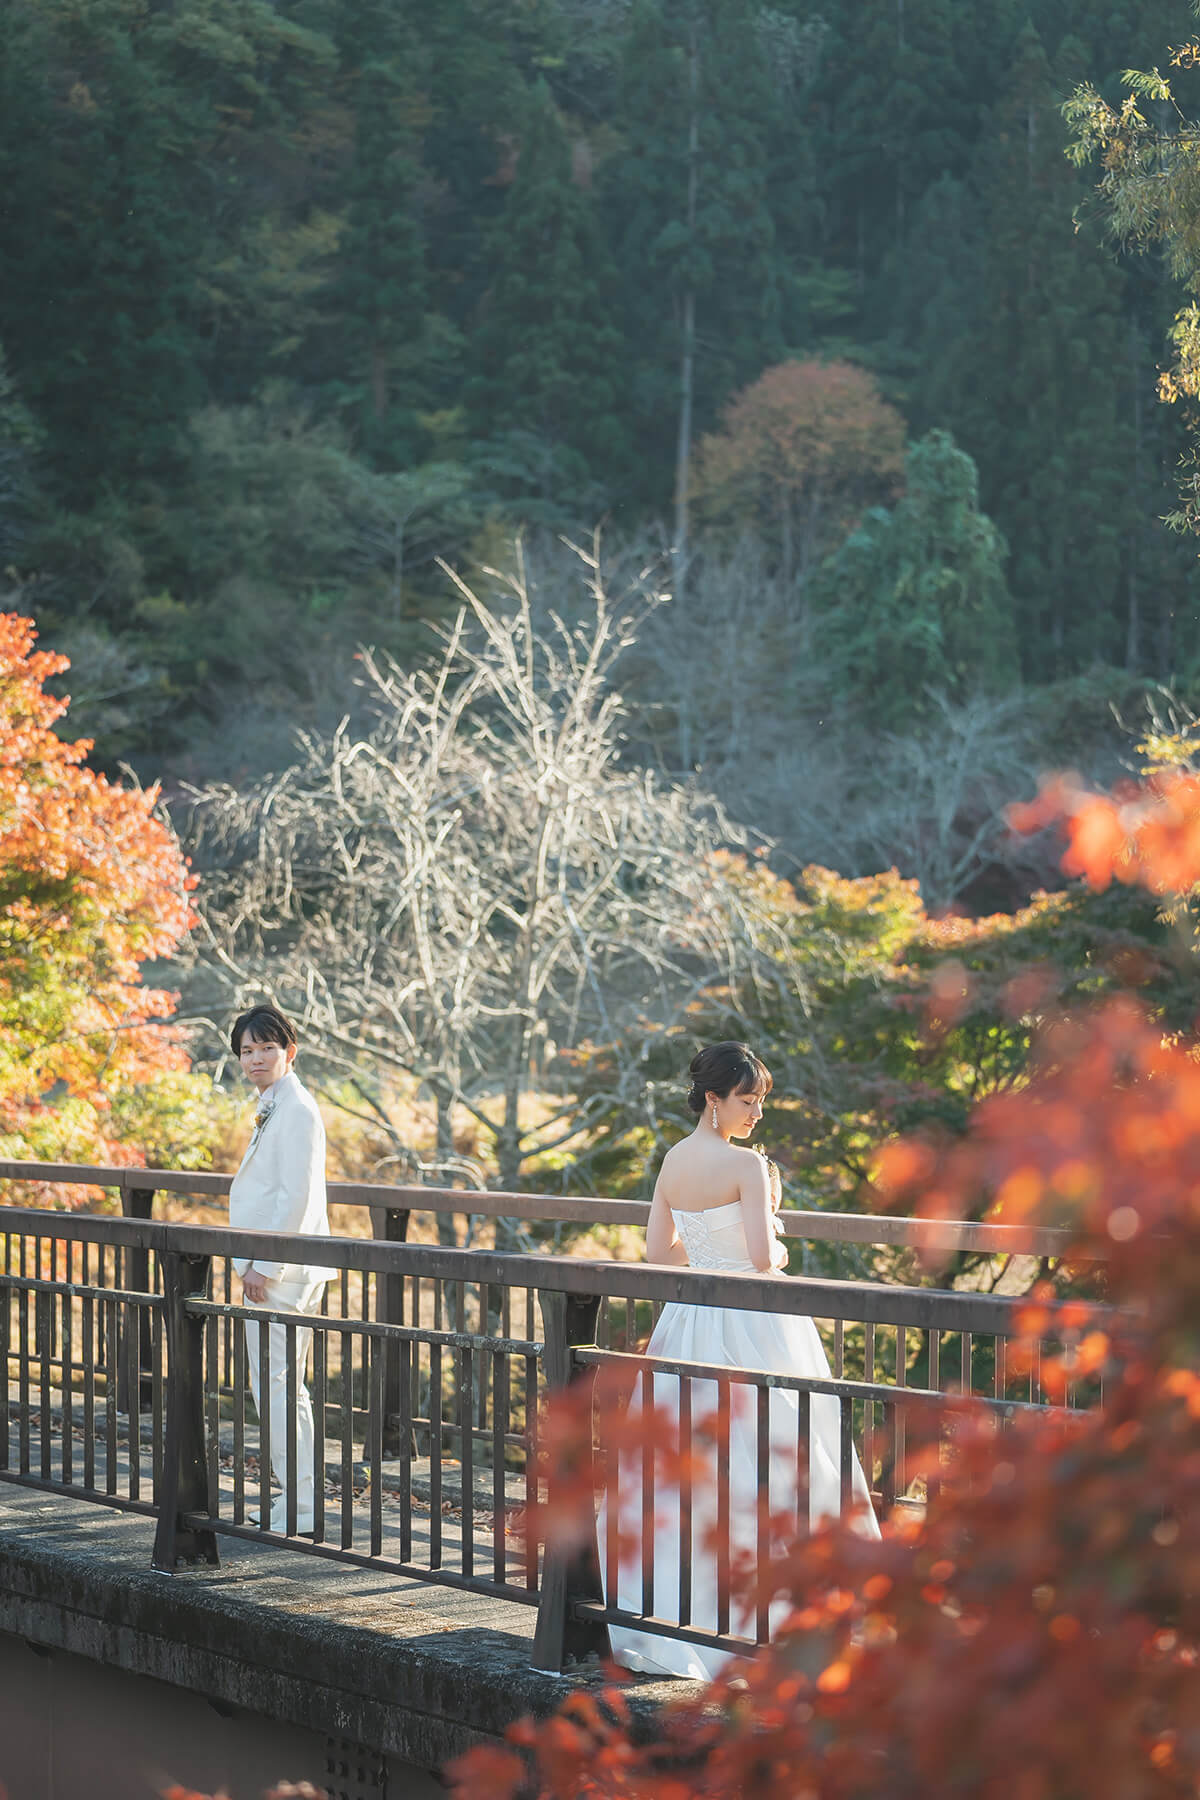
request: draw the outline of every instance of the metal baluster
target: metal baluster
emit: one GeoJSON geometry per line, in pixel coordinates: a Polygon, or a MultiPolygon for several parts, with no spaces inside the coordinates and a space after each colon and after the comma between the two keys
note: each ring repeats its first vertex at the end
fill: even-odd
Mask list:
{"type": "Polygon", "coordinates": [[[848,1397],[842,1396],[839,1403],[840,1431],[840,1510],[843,1516],[849,1511],[853,1503],[853,1422],[852,1403],[848,1397]]]}
{"type": "Polygon", "coordinates": [[[313,1362],[312,1395],[314,1454],[314,1499],[313,1540],[318,1544],[324,1542],[325,1482],[325,1450],[327,1383],[327,1331],[318,1323],[313,1329],[312,1348],[313,1362]]]}
{"type": "Polygon", "coordinates": [[[163,1475],[164,1418],[163,1370],[164,1362],[163,1331],[163,1314],[161,1308],[154,1307],[151,1319],[151,1350],[152,1362],[151,1385],[152,1433],[152,1485],[156,1505],[161,1499],[163,1475]]]}
{"type": "MultiPolygon", "coordinates": [[[[896,1476],[897,1491],[902,1494],[907,1491],[906,1464],[906,1415],[903,1408],[898,1406],[895,1410],[893,1451],[896,1476]]],[[[899,1390],[907,1386],[907,1327],[900,1325],[897,1329],[897,1352],[896,1385],[899,1390]]]]}
{"type": "MultiPolygon", "coordinates": [[[[684,1627],[690,1625],[692,1600],[691,1583],[693,1517],[693,1479],[691,1467],[692,1443],[692,1380],[685,1377],[679,1380],[679,1452],[681,1465],[679,1489],[679,1512],[678,1623],[684,1627]]],[[[610,1605],[615,1601],[616,1587],[610,1585],[610,1605]]]]}
{"type": "Polygon", "coordinates": [[[117,1494],[118,1458],[118,1387],[120,1379],[120,1338],[118,1314],[120,1303],[113,1298],[102,1302],[105,1325],[106,1355],[108,1375],[106,1383],[106,1413],[105,1470],[106,1494],[113,1495],[117,1494]]]}
{"type": "Polygon", "coordinates": [[[940,1331],[936,1328],[930,1328],[927,1333],[928,1355],[928,1371],[927,1386],[933,1390],[940,1390],[940,1331]]]}
{"type": "Polygon", "coordinates": [[[39,1409],[40,1421],[39,1436],[40,1470],[42,1479],[47,1481],[52,1478],[53,1427],[52,1418],[52,1369],[51,1330],[53,1295],[47,1290],[35,1295],[35,1347],[39,1363],[39,1409]]]}
{"type": "Polygon", "coordinates": [[[83,1393],[83,1430],[84,1488],[95,1490],[95,1374],[96,1300],[90,1295],[83,1298],[82,1327],[82,1355],[85,1369],[83,1393]]]}
{"type": "MultiPolygon", "coordinates": [[[[413,1344],[409,1362],[410,1372],[410,1391],[408,1407],[408,1416],[415,1446],[415,1423],[421,1415],[420,1397],[421,1391],[421,1345],[419,1340],[413,1344]]],[[[414,1302],[412,1318],[415,1327],[420,1328],[419,1312],[417,1308],[417,1281],[414,1276],[414,1302]]]]}
{"type": "Polygon", "coordinates": [[[844,1320],[839,1318],[834,1321],[834,1377],[839,1380],[844,1378],[844,1320]]]}
{"type": "Polygon", "coordinates": [[[493,1579],[499,1582],[507,1581],[505,1457],[505,1435],[507,1426],[509,1393],[507,1352],[493,1351],[491,1356],[492,1366],[492,1446],[493,1478],[492,1491],[493,1579]]]}
{"type": "Polygon", "coordinates": [[[894,1505],[896,1496],[896,1471],[894,1451],[894,1435],[896,1407],[894,1401],[885,1398],[881,1403],[885,1444],[881,1477],[881,1496],[885,1509],[890,1511],[894,1505]],[[892,1448],[887,1447],[889,1435],[893,1438],[892,1448]]]}
{"type": "Polygon", "coordinates": [[[757,1489],[756,1526],[756,1553],[758,1582],[756,1602],[756,1643],[763,1644],[769,1640],[769,1598],[766,1574],[770,1559],[770,1414],[771,1390],[765,1386],[756,1384],[756,1467],[757,1489]]]}
{"type": "Polygon", "coordinates": [[[718,1382],[716,1469],[717,1503],[717,1633],[725,1636],[729,1630],[730,1604],[730,1566],[731,1562],[729,1477],[731,1394],[728,1378],[720,1378],[718,1382]]]}
{"type": "Polygon", "coordinates": [[[341,1378],[341,1503],[340,1512],[341,1548],[351,1548],[353,1541],[353,1450],[351,1393],[353,1355],[349,1332],[339,1333],[339,1367],[341,1378]]]}
{"type": "Polygon", "coordinates": [[[933,1452],[932,1462],[926,1472],[926,1506],[936,1500],[941,1488],[941,1469],[944,1423],[944,1416],[939,1412],[932,1448],[933,1452]]]}
{"type": "MultiPolygon", "coordinates": [[[[30,1473],[30,1381],[29,1358],[29,1289],[22,1287],[18,1292],[18,1319],[19,1341],[18,1376],[19,1434],[19,1472],[24,1475],[30,1473]]],[[[22,1264],[24,1264],[24,1239],[22,1239],[22,1264]]]]}
{"type": "Polygon", "coordinates": [[[964,1330],[961,1335],[961,1389],[964,1395],[969,1396],[973,1390],[972,1355],[972,1334],[964,1330]]]}
{"type": "MultiPolygon", "coordinates": [[[[368,1334],[358,1334],[356,1338],[359,1354],[359,1388],[362,1408],[369,1418],[370,1406],[370,1385],[371,1377],[370,1356],[371,1348],[368,1334]]],[[[362,1270],[360,1276],[360,1315],[364,1323],[370,1319],[370,1271],[362,1270]]],[[[364,1423],[364,1461],[366,1461],[366,1443],[369,1425],[364,1423]]]]}
{"type": "Polygon", "coordinates": [[[811,1395],[807,1389],[797,1392],[797,1509],[796,1528],[798,1533],[807,1532],[811,1523],[811,1506],[809,1500],[811,1489],[811,1395]]]}
{"type": "MultiPolygon", "coordinates": [[[[864,1470],[869,1493],[875,1494],[874,1464],[875,1460],[875,1409],[873,1401],[868,1401],[864,1411],[864,1470]]],[[[865,1352],[864,1379],[868,1384],[875,1385],[875,1327],[869,1322],[865,1327],[865,1352]]]]}
{"type": "Polygon", "coordinates": [[[298,1520],[298,1420],[299,1380],[297,1326],[289,1320],[284,1324],[286,1364],[286,1404],[285,1439],[286,1471],[284,1484],[285,1512],[285,1528],[288,1536],[296,1535],[298,1520]]]}
{"type": "MultiPolygon", "coordinates": [[[[442,1348],[438,1343],[430,1346],[430,1395],[429,1406],[430,1430],[430,1569],[441,1568],[442,1552],[442,1454],[443,1432],[442,1401],[442,1348]]],[[[441,1283],[437,1289],[440,1297],[441,1283]]]]}
{"type": "Polygon", "coordinates": [[[471,1346],[465,1345],[460,1348],[458,1360],[458,1377],[459,1385],[458,1406],[461,1425],[461,1453],[460,1457],[462,1526],[461,1539],[462,1574],[467,1575],[474,1573],[474,1445],[472,1432],[474,1373],[474,1356],[471,1346]]]}
{"type": "MultiPolygon", "coordinates": [[[[619,1564],[621,1499],[620,1448],[614,1437],[607,1445],[604,1470],[607,1500],[604,1554],[605,1562],[605,1588],[608,1608],[616,1608],[620,1603],[620,1587],[619,1564]]],[[[690,1533],[690,1494],[688,1521],[690,1533]]]]}
{"type": "MultiPolygon", "coordinates": [[[[223,1380],[226,1387],[232,1389],[236,1384],[236,1340],[242,1332],[241,1322],[233,1318],[224,1321],[223,1344],[223,1380]]],[[[227,1305],[232,1304],[232,1259],[228,1256],[214,1260],[214,1268],[220,1268],[220,1290],[222,1302],[227,1305]]]]}
{"type": "MultiPolygon", "coordinates": [[[[539,1400],[538,1382],[539,1360],[536,1356],[525,1356],[524,1363],[525,1435],[526,1439],[525,1484],[525,1584],[528,1590],[536,1590],[538,1583],[538,1563],[537,1542],[533,1528],[538,1492],[540,1441],[538,1412],[539,1400]]],[[[527,1324],[533,1320],[531,1310],[527,1315],[526,1336],[530,1335],[527,1324]]]]}
{"type": "Polygon", "coordinates": [[[125,1324],[126,1380],[128,1395],[129,1474],[128,1491],[130,1499],[140,1499],[141,1450],[140,1433],[141,1328],[140,1307],[132,1301],[124,1305],[125,1324]]]}
{"type": "MultiPolygon", "coordinates": [[[[490,1357],[482,1356],[478,1364],[477,1387],[474,1414],[476,1428],[484,1432],[487,1427],[487,1407],[491,1361],[490,1357]]],[[[492,1335],[489,1328],[491,1307],[490,1283],[480,1283],[480,1336],[488,1338],[492,1335]]]]}
{"type": "Polygon", "coordinates": [[[654,1568],[655,1526],[655,1459],[654,1448],[657,1441],[657,1406],[659,1383],[665,1384],[665,1378],[643,1373],[641,1380],[642,1406],[642,1423],[640,1459],[640,1491],[641,1507],[640,1530],[641,1586],[640,1611],[644,1617],[653,1617],[655,1612],[655,1573],[654,1568]]]}
{"type": "Polygon", "coordinates": [[[219,1514],[220,1446],[220,1428],[221,1320],[215,1313],[205,1319],[205,1392],[207,1431],[207,1471],[210,1505],[219,1514]]]}
{"type": "Polygon", "coordinates": [[[384,1415],[384,1341],[372,1335],[363,1346],[369,1363],[369,1457],[370,1553],[375,1557],[382,1552],[382,1474],[384,1415]]]}
{"type": "Polygon", "coordinates": [[[247,1371],[246,1321],[235,1320],[233,1336],[233,1474],[234,1483],[233,1522],[241,1525],[245,1520],[245,1431],[247,1371]]]}
{"type": "Polygon", "coordinates": [[[272,1507],[270,1470],[271,1464],[271,1382],[270,1325],[265,1317],[259,1316],[255,1322],[258,1337],[259,1387],[258,1399],[259,1433],[259,1526],[262,1531],[270,1530],[272,1507]]]}
{"type": "Polygon", "coordinates": [[[405,1562],[412,1561],[412,1469],[413,1423],[412,1384],[414,1377],[414,1365],[419,1362],[419,1356],[413,1357],[413,1345],[409,1339],[401,1339],[397,1346],[399,1365],[399,1470],[401,1513],[400,1525],[401,1535],[400,1559],[405,1562]]]}
{"type": "MultiPolygon", "coordinates": [[[[8,1470],[10,1466],[11,1403],[9,1366],[11,1349],[12,1308],[13,1292],[5,1285],[0,1292],[0,1367],[3,1373],[3,1390],[0,1402],[2,1409],[2,1427],[0,1431],[0,1469],[8,1470]]],[[[7,1273],[9,1259],[8,1251],[11,1240],[6,1233],[5,1244],[5,1265],[7,1273]]]]}

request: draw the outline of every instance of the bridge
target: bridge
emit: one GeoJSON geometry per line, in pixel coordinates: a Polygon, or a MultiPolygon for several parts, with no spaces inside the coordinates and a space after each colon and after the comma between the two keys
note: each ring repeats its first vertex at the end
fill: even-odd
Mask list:
{"type": "MultiPolygon", "coordinates": [[[[337,1271],[314,1322],[311,1376],[318,1472],[314,1533],[297,1535],[295,1487],[285,1495],[285,1530],[270,1531],[272,1480],[246,1390],[245,1320],[285,1325],[289,1392],[296,1394],[295,1319],[237,1305],[232,1258],[309,1259],[313,1241],[155,1217],[156,1196],[224,1197],[227,1175],[0,1161],[0,1182],[112,1190],[121,1216],[13,1205],[1,1210],[0,1337],[7,1370],[0,1427],[0,1679],[9,1695],[43,1693],[51,1674],[30,1675],[28,1645],[53,1665],[58,1714],[68,1690],[76,1718],[92,1707],[101,1734],[122,1708],[167,1732],[155,1766],[189,1785],[216,1785],[226,1764],[168,1768],[170,1756],[223,1755],[245,1776],[307,1778],[350,1800],[400,1784],[415,1795],[451,1754],[499,1734],[515,1715],[552,1709],[569,1684],[597,1685],[614,1622],[740,1652],[766,1637],[765,1617],[739,1633],[724,1601],[714,1630],[689,1619],[686,1536],[680,1535],[681,1620],[655,1617],[653,1555],[645,1555],[640,1606],[605,1604],[596,1551],[572,1555],[539,1542],[537,1506],[561,1477],[540,1438],[545,1397],[603,1371],[651,1368],[678,1379],[682,1418],[704,1382],[726,1431],[734,1389],[753,1401],[761,1458],[772,1387],[796,1391],[803,1421],[811,1394],[829,1395],[838,1407],[843,1494],[858,1453],[880,1514],[921,1505],[938,1466],[913,1475],[907,1437],[914,1418],[940,1432],[965,1393],[992,1411],[999,1431],[1020,1409],[1048,1407],[1037,1360],[1017,1375],[1006,1356],[1020,1302],[1004,1295],[799,1275],[790,1280],[543,1253],[454,1248],[407,1241],[412,1213],[470,1213],[544,1225],[644,1224],[649,1208],[633,1201],[331,1183],[330,1200],[367,1209],[373,1234],[321,1240],[321,1262],[337,1271]],[[829,1346],[829,1381],[645,1359],[637,1349],[667,1300],[809,1315],[829,1346]],[[207,1729],[161,1723],[199,1705],[207,1729]],[[154,1681],[153,1707],[128,1684],[154,1681]]],[[[801,1245],[849,1243],[1054,1258],[1066,1248],[1065,1233],[1002,1226],[787,1211],[783,1234],[801,1245]]],[[[1072,1330],[1055,1305],[1046,1310],[1045,1354],[1070,1350],[1072,1330]]],[[[638,1681],[631,1702],[650,1711],[679,1685],[638,1681]]],[[[152,1788],[113,1751],[121,1800],[152,1788]]],[[[78,1734],[43,1747],[61,1769],[78,1734]]],[[[613,1476],[596,1457],[595,1493],[613,1476]]]]}

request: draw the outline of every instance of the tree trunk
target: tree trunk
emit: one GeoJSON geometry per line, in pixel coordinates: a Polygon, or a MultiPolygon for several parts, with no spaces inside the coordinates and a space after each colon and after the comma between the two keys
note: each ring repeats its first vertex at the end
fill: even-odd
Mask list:
{"type": "Polygon", "coordinates": [[[371,397],[372,415],[376,422],[382,421],[388,409],[387,363],[383,348],[378,338],[372,340],[370,355],[370,376],[369,380],[371,397]]]}
{"type": "MultiPolygon", "coordinates": [[[[436,1157],[439,1167],[439,1185],[451,1185],[444,1172],[451,1166],[454,1151],[452,1109],[452,1094],[439,1083],[431,1083],[435,1109],[436,1157]]],[[[448,1247],[457,1247],[455,1214],[439,1210],[436,1217],[439,1244],[448,1247]]]]}
{"type": "MultiPolygon", "coordinates": [[[[689,282],[683,302],[681,373],[675,485],[675,531],[673,553],[673,584],[676,598],[684,591],[689,553],[689,495],[694,387],[695,331],[695,293],[689,282]]],[[[699,54],[696,21],[690,24],[688,51],[689,91],[689,119],[687,205],[688,244],[691,251],[697,213],[699,144],[698,127],[699,88],[699,54]]]]}
{"type": "MultiPolygon", "coordinates": [[[[1138,557],[1141,527],[1135,523],[1129,534],[1128,604],[1125,655],[1126,668],[1132,673],[1137,671],[1141,654],[1141,628],[1138,557]]],[[[1130,344],[1134,414],[1133,453],[1133,488],[1135,493],[1141,492],[1143,453],[1143,418],[1140,359],[1136,323],[1130,321],[1130,344]]]]}

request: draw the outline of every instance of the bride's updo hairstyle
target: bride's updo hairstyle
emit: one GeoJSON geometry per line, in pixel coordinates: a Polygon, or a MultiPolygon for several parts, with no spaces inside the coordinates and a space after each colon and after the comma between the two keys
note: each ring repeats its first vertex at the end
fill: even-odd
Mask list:
{"type": "Polygon", "coordinates": [[[744,1094],[755,1093],[763,1099],[770,1091],[774,1083],[770,1072],[746,1044],[733,1040],[706,1047],[695,1056],[689,1067],[691,1085],[687,1098],[688,1108],[698,1116],[704,1112],[707,1092],[711,1092],[723,1099],[733,1093],[744,1094]]]}

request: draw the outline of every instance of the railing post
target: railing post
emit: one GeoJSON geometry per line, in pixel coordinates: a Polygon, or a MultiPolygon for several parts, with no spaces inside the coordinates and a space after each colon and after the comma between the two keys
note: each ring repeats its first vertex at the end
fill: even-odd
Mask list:
{"type": "Polygon", "coordinates": [[[162,1258],[166,1319],[167,1378],[165,1443],[157,1529],[151,1566],[160,1571],[172,1571],[183,1562],[219,1564],[215,1532],[185,1523],[185,1515],[197,1512],[211,1514],[214,1497],[210,1495],[206,1452],[203,1371],[204,1318],[187,1312],[187,1301],[207,1295],[211,1270],[211,1257],[167,1252],[162,1258]]]}
{"type": "MultiPolygon", "coordinates": [[[[533,1668],[558,1674],[567,1660],[581,1660],[593,1653],[606,1656],[610,1649],[608,1629],[604,1622],[574,1617],[574,1600],[603,1601],[603,1593],[598,1550],[594,1530],[580,1548],[565,1548],[550,1543],[545,1549],[532,1659],[533,1668]]],[[[543,1323],[546,1384],[550,1395],[577,1386],[590,1392],[596,1371],[576,1368],[574,1347],[594,1344],[601,1296],[569,1294],[554,1290],[538,1290],[543,1323]]],[[[551,1501],[561,1472],[552,1467],[545,1471],[551,1501]]],[[[586,1437],[583,1455],[592,1467],[591,1432],[586,1437]]]]}
{"type": "MultiPolygon", "coordinates": [[[[400,1360],[394,1345],[386,1344],[383,1362],[383,1417],[382,1454],[386,1459],[401,1455],[399,1419],[400,1409],[400,1360]]],[[[387,1272],[377,1279],[377,1315],[379,1323],[404,1324],[404,1276],[387,1272]]],[[[407,1239],[410,1210],[371,1206],[372,1233],[377,1240],[403,1244],[407,1239]]]]}
{"type": "MultiPolygon", "coordinates": [[[[129,1290],[150,1293],[150,1254],[147,1247],[129,1245],[124,1252],[124,1281],[129,1290]]],[[[139,1326],[138,1366],[140,1386],[148,1392],[152,1378],[152,1346],[149,1308],[138,1308],[139,1326]]],[[[123,1184],[120,1190],[122,1213],[126,1217],[142,1220],[152,1220],[155,1189],[127,1187],[123,1184]]],[[[126,1319],[127,1309],[123,1308],[118,1360],[118,1410],[127,1413],[131,1410],[129,1390],[129,1359],[125,1344],[126,1319]]]]}

